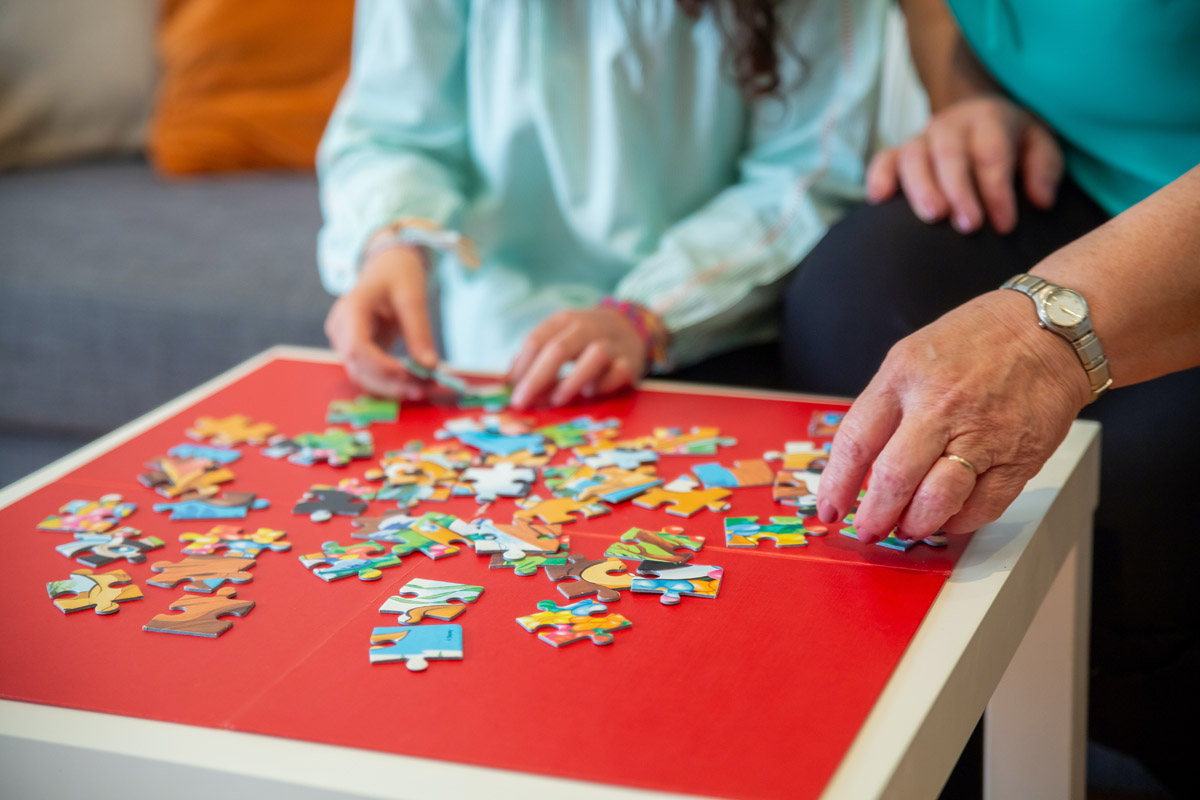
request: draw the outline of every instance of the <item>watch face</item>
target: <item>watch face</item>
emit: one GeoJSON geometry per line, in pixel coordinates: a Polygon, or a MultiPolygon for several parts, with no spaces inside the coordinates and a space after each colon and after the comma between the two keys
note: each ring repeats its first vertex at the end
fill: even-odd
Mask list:
{"type": "Polygon", "coordinates": [[[1059,288],[1045,295],[1043,309],[1047,320],[1058,326],[1069,328],[1079,324],[1088,315],[1088,309],[1086,303],[1081,295],[1073,290],[1059,288]]]}

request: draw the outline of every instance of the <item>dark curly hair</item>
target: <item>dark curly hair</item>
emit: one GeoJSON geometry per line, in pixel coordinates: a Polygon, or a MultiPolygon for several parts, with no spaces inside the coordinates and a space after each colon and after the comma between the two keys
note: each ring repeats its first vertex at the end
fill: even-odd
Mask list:
{"type": "Polygon", "coordinates": [[[776,10],[779,0],[676,0],[679,7],[691,18],[698,19],[706,7],[712,7],[717,23],[723,34],[733,75],[743,94],[750,100],[775,95],[780,87],[778,35],[779,28],[776,10]]]}

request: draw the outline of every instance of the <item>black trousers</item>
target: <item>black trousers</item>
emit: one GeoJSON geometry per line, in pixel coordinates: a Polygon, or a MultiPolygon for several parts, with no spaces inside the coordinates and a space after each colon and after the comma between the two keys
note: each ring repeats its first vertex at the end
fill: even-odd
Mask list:
{"type": "MultiPolygon", "coordinates": [[[[1200,739],[1200,591],[1200,520],[1189,500],[1200,484],[1200,368],[1109,392],[1080,415],[1103,423],[1100,503],[1096,516],[1092,619],[1089,733],[1095,739],[1135,756],[1179,797],[1200,797],[1200,782],[1190,760],[1200,739]]],[[[1023,203],[1016,231],[1006,237],[987,231],[964,237],[946,224],[928,225],[915,218],[903,199],[856,210],[835,227],[799,267],[786,290],[782,341],[783,377],[788,389],[854,396],[865,387],[893,343],[967,300],[995,288],[1011,275],[1029,270],[1048,254],[1108,220],[1106,214],[1069,181],[1051,211],[1043,212],[1023,203]]],[[[1030,324],[1037,322],[1031,304],[1030,324]]]]}

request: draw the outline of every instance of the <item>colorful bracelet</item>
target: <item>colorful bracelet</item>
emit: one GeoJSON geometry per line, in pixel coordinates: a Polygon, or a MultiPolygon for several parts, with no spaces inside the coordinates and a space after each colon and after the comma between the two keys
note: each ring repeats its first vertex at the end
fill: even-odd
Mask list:
{"type": "Polygon", "coordinates": [[[648,309],[631,301],[621,300],[610,296],[603,298],[596,307],[612,309],[622,314],[633,326],[644,344],[648,370],[658,373],[665,372],[669,367],[667,348],[669,333],[658,316],[648,309]]]}

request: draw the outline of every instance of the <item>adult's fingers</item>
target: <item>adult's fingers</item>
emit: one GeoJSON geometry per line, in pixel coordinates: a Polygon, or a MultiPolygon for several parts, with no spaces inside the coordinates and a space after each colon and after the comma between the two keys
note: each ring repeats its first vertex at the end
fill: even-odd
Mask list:
{"type": "Polygon", "coordinates": [[[603,342],[593,341],[585,347],[582,353],[575,361],[570,373],[560,381],[551,396],[550,403],[555,406],[567,403],[580,393],[584,387],[591,384],[606,371],[611,363],[612,357],[610,350],[603,342]]]}
{"type": "Polygon", "coordinates": [[[981,526],[997,519],[1020,493],[1031,474],[1028,474],[1015,464],[999,465],[979,476],[974,489],[961,510],[946,521],[941,528],[948,533],[966,533],[976,530],[981,526]]]}
{"type": "MultiPolygon", "coordinates": [[[[974,470],[966,465],[944,457],[939,457],[919,484],[910,503],[901,515],[898,526],[899,533],[908,539],[922,539],[938,531],[946,521],[959,512],[976,487],[977,477],[974,470]]],[[[952,444],[947,449],[954,449],[952,444]]]]}
{"type": "Polygon", "coordinates": [[[975,181],[992,227],[999,233],[1009,233],[1016,225],[1016,199],[1014,190],[1015,146],[1008,127],[1000,120],[988,115],[975,120],[968,137],[968,148],[974,171],[975,181]]]}
{"type": "Polygon", "coordinates": [[[1047,209],[1053,205],[1064,169],[1064,161],[1061,149],[1051,133],[1039,123],[1033,122],[1026,127],[1022,141],[1021,166],[1022,178],[1026,193],[1030,200],[1040,208],[1047,209]]]}
{"type": "Polygon", "coordinates": [[[402,272],[389,287],[389,298],[397,318],[406,349],[410,357],[422,365],[431,369],[437,366],[437,355],[428,308],[427,283],[423,272],[402,272]]]}
{"type": "Polygon", "coordinates": [[[835,436],[828,463],[822,474],[818,494],[818,515],[823,522],[830,523],[843,519],[853,506],[868,470],[895,430],[901,417],[901,409],[896,397],[891,393],[878,388],[874,381],[848,411],[835,436]]]}
{"type": "Polygon", "coordinates": [[[947,212],[947,203],[938,185],[931,165],[927,139],[923,135],[912,139],[901,147],[898,164],[899,182],[915,214],[925,222],[934,222],[944,218],[947,212]]]}
{"type": "Polygon", "coordinates": [[[888,148],[876,154],[871,160],[866,175],[866,192],[868,201],[872,203],[879,203],[893,196],[899,188],[898,166],[899,160],[899,148],[888,148]]]}
{"type": "Polygon", "coordinates": [[[948,203],[951,223],[960,232],[966,233],[976,231],[983,223],[983,213],[972,177],[963,128],[956,125],[939,125],[930,127],[928,132],[929,148],[933,169],[940,188],[948,203]]]}
{"type": "MultiPolygon", "coordinates": [[[[897,525],[903,512],[912,500],[918,487],[944,450],[948,437],[936,422],[918,417],[910,417],[903,420],[876,459],[871,471],[871,480],[855,517],[855,526],[860,540],[871,542],[885,538],[897,525]]],[[[822,488],[826,479],[822,475],[822,488]]]]}
{"type": "Polygon", "coordinates": [[[514,388],[512,396],[512,405],[518,409],[528,408],[535,400],[554,384],[563,365],[575,359],[583,349],[586,343],[579,334],[578,329],[568,329],[552,339],[541,348],[527,372],[514,388]]]}

